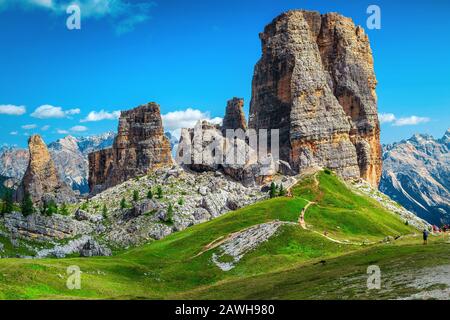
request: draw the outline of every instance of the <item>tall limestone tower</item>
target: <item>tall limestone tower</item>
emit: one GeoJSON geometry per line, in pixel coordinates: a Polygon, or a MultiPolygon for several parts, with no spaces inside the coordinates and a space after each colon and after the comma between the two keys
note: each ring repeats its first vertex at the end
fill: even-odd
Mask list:
{"type": "Polygon", "coordinates": [[[345,178],[362,177],[375,186],[379,184],[382,168],[379,124],[377,110],[377,98],[375,90],[377,82],[374,72],[372,53],[368,38],[363,29],[354,25],[351,19],[332,13],[322,15],[318,12],[298,11],[290,11],[275,18],[260,35],[262,43],[262,57],[255,67],[252,88],[252,99],[250,109],[249,128],[258,129],[280,129],[280,158],[290,163],[293,169],[299,172],[308,167],[319,166],[331,168],[345,178]]]}

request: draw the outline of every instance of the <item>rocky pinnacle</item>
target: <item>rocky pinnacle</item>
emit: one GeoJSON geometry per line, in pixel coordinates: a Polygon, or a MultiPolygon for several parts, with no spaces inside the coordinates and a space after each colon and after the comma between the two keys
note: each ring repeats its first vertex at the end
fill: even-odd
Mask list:
{"type": "Polygon", "coordinates": [[[381,173],[381,148],[379,140],[380,131],[377,111],[376,80],[373,67],[373,58],[368,38],[363,29],[354,25],[351,19],[332,13],[322,15],[318,12],[298,11],[290,11],[275,18],[260,35],[262,43],[262,57],[255,67],[252,88],[252,98],[250,107],[249,128],[258,129],[280,129],[280,157],[291,164],[292,168],[300,172],[308,167],[317,166],[328,167],[346,178],[362,177],[375,186],[379,184],[381,173]]]}

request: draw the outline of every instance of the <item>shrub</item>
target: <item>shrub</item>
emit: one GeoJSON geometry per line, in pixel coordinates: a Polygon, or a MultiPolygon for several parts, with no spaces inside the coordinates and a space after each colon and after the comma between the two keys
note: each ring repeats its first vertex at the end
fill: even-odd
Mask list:
{"type": "Polygon", "coordinates": [[[147,192],[147,198],[149,199],[153,199],[153,193],[151,189],[147,192]]]}
{"type": "Polygon", "coordinates": [[[102,210],[102,214],[105,219],[107,216],[108,211],[107,208],[106,204],[104,204],[102,210]]]}
{"type": "Polygon", "coordinates": [[[178,200],[178,203],[181,207],[184,203],[184,200],[185,199],[181,198],[178,200]]]}
{"type": "Polygon", "coordinates": [[[68,216],[69,215],[69,211],[66,204],[64,203],[63,203],[60,208],[59,210],[59,214],[66,216],[68,216]]]}
{"type": "Polygon", "coordinates": [[[333,172],[329,169],[327,168],[325,169],[324,170],[325,174],[331,175],[332,173],[333,172]]]}
{"type": "Polygon", "coordinates": [[[58,208],[56,202],[52,200],[49,201],[44,203],[41,213],[45,215],[50,216],[57,213],[58,212],[58,208]]]}

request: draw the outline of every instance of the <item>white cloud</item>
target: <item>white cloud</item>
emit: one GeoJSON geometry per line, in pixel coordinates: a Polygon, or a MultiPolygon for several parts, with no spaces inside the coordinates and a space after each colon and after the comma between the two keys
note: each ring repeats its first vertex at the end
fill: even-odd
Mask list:
{"type": "Polygon", "coordinates": [[[172,135],[178,138],[180,136],[180,132],[182,128],[190,128],[194,127],[196,123],[200,120],[206,120],[213,123],[222,124],[222,118],[217,117],[211,119],[209,112],[203,112],[197,109],[187,108],[189,109],[170,112],[162,116],[163,125],[165,130],[171,132],[172,135]]]}
{"type": "Polygon", "coordinates": [[[35,8],[48,11],[57,14],[66,14],[67,7],[72,4],[76,4],[80,7],[81,13],[83,19],[90,18],[108,18],[112,20],[118,34],[121,34],[133,30],[136,25],[150,19],[150,12],[157,4],[152,1],[107,0],[23,0],[15,0],[15,2],[4,1],[0,0],[0,7],[10,7],[14,5],[24,9],[35,8]]]}
{"type": "Polygon", "coordinates": [[[13,131],[9,133],[11,134],[9,135],[18,135],[18,131],[13,131]]]}
{"type": "Polygon", "coordinates": [[[379,114],[379,119],[382,124],[385,123],[390,123],[394,122],[396,118],[394,114],[390,113],[383,113],[379,114]]]}
{"type": "Polygon", "coordinates": [[[0,105],[0,114],[13,115],[23,115],[26,111],[26,110],[25,106],[19,106],[8,104],[6,105],[0,105]]]}
{"type": "Polygon", "coordinates": [[[69,131],[60,129],[58,129],[55,131],[59,134],[69,134],[69,131]]]}
{"type": "Polygon", "coordinates": [[[47,131],[50,127],[50,125],[45,125],[41,127],[42,132],[43,131],[47,131]]]}
{"type": "Polygon", "coordinates": [[[91,111],[86,118],[83,119],[79,122],[93,122],[105,120],[115,120],[119,118],[121,113],[122,112],[118,111],[109,112],[102,110],[98,112],[96,111],[91,111]]]}
{"type": "Polygon", "coordinates": [[[381,123],[381,124],[388,123],[392,123],[392,126],[405,126],[416,125],[429,122],[431,119],[427,117],[410,116],[408,117],[397,118],[394,114],[390,113],[383,113],[379,114],[379,119],[381,123]]]}
{"type": "Polygon", "coordinates": [[[27,130],[35,129],[37,126],[36,124],[29,124],[27,125],[22,125],[21,128],[27,130]]]}
{"type": "Polygon", "coordinates": [[[83,132],[88,130],[88,128],[84,126],[78,126],[80,125],[76,126],[75,126],[70,129],[70,131],[75,132],[83,132]]]}
{"type": "Polygon", "coordinates": [[[65,118],[71,115],[79,114],[80,113],[80,109],[72,109],[64,111],[61,107],[58,107],[50,105],[43,105],[39,107],[30,115],[33,117],[41,119],[58,118],[65,118]]]}
{"type": "Polygon", "coordinates": [[[401,118],[396,120],[393,125],[396,126],[400,126],[417,125],[422,123],[426,123],[430,121],[430,118],[425,117],[411,116],[409,117],[401,118]]]}

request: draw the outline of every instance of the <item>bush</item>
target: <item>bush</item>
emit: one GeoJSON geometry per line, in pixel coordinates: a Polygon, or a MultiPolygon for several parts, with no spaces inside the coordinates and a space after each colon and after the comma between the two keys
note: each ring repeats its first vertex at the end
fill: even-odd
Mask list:
{"type": "Polygon", "coordinates": [[[21,211],[23,216],[28,216],[34,213],[35,211],[31,197],[28,193],[24,196],[24,197],[21,203],[21,211]]]}
{"type": "Polygon", "coordinates": [[[88,201],[87,201],[83,203],[82,203],[80,207],[80,209],[85,211],[86,210],[87,210],[88,205],[88,201]]]}
{"type": "Polygon", "coordinates": [[[325,174],[331,175],[332,173],[333,172],[329,169],[327,168],[325,169],[324,170],[325,174]]]}
{"type": "Polygon", "coordinates": [[[59,214],[61,215],[68,216],[70,214],[66,204],[64,203],[63,203],[60,208],[59,210],[59,214]]]}
{"type": "Polygon", "coordinates": [[[184,203],[184,200],[185,199],[181,198],[178,200],[178,203],[181,207],[184,203]]]}
{"type": "Polygon", "coordinates": [[[147,198],[149,199],[153,199],[153,193],[151,189],[147,192],[147,198]]]}
{"type": "Polygon", "coordinates": [[[134,190],[133,193],[133,201],[135,202],[139,201],[139,192],[136,190],[134,190]]]}
{"type": "Polygon", "coordinates": [[[107,214],[108,212],[106,204],[104,204],[102,210],[102,215],[105,219],[107,216],[107,214]]]}
{"type": "Polygon", "coordinates": [[[49,201],[44,203],[41,213],[45,215],[50,216],[54,214],[58,213],[58,207],[55,201],[51,200],[49,201]]]}

